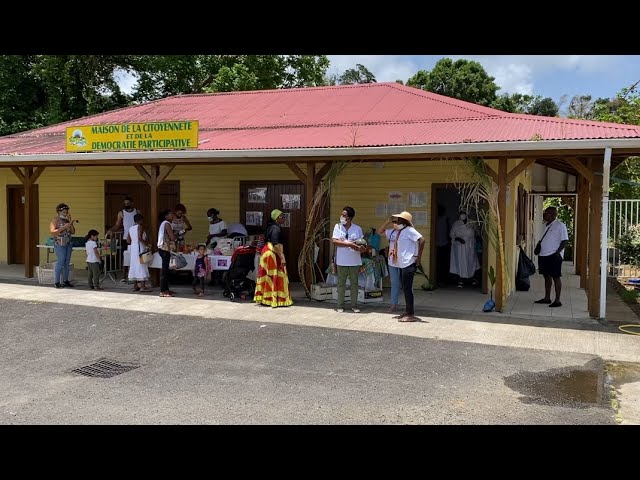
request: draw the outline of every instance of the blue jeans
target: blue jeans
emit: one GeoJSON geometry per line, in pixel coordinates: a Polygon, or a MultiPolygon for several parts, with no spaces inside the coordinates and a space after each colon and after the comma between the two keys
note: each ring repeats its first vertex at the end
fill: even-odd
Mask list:
{"type": "Polygon", "coordinates": [[[69,280],[69,266],[71,258],[72,250],[72,244],[70,243],[65,246],[54,245],[54,250],[57,260],[54,270],[54,279],[55,283],[61,283],[61,273],[63,274],[63,278],[65,282],[69,280]]]}
{"type": "Polygon", "coordinates": [[[391,284],[391,305],[397,305],[399,301],[399,295],[401,287],[401,269],[388,264],[389,275],[391,284]]]}

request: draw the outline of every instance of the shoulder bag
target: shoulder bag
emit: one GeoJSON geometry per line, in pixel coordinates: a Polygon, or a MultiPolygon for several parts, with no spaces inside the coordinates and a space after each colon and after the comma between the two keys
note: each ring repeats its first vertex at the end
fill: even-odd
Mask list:
{"type": "Polygon", "coordinates": [[[544,238],[550,229],[550,225],[551,227],[550,223],[546,230],[540,241],[538,241],[534,249],[534,253],[535,255],[539,255],[541,251],[541,243],[544,238]]]}

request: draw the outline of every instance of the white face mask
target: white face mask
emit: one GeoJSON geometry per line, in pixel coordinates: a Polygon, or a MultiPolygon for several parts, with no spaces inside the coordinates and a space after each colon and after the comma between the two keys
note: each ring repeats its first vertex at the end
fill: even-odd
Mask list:
{"type": "Polygon", "coordinates": [[[214,217],[210,216],[208,217],[207,217],[209,221],[213,221],[214,217]]]}
{"type": "Polygon", "coordinates": [[[460,214],[459,218],[463,221],[467,219],[467,215],[465,214],[460,214]]]}
{"type": "Polygon", "coordinates": [[[341,216],[340,218],[340,222],[343,226],[344,225],[347,223],[347,219],[345,217],[341,216]]]}
{"type": "Polygon", "coordinates": [[[397,230],[401,230],[405,228],[405,225],[403,224],[397,224],[396,228],[397,230]]]}

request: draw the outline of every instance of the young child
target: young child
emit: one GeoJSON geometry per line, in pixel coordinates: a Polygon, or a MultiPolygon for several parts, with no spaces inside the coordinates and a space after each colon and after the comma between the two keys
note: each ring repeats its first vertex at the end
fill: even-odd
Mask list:
{"type": "Polygon", "coordinates": [[[204,297],[205,282],[206,276],[212,271],[210,260],[206,252],[206,245],[201,243],[198,246],[193,274],[194,279],[193,282],[193,286],[194,294],[196,294],[200,297],[204,297]],[[197,287],[199,283],[200,287],[198,289],[197,287]]]}
{"type": "Polygon", "coordinates": [[[85,237],[86,242],[85,247],[87,256],[88,276],[88,284],[90,289],[95,290],[103,290],[99,284],[100,270],[102,259],[98,248],[97,247],[97,240],[99,232],[93,229],[92,228],[85,237]]]}

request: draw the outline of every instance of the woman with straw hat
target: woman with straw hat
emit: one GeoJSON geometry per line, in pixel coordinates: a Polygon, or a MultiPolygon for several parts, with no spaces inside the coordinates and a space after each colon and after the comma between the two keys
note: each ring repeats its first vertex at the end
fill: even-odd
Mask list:
{"type": "Polygon", "coordinates": [[[393,317],[401,322],[414,322],[419,320],[414,314],[413,281],[417,268],[421,261],[425,241],[422,235],[413,227],[412,220],[412,215],[408,212],[404,211],[400,213],[392,215],[379,229],[384,230],[388,224],[392,224],[397,233],[393,238],[389,246],[389,255],[388,259],[389,265],[400,269],[400,279],[406,305],[405,312],[397,316],[393,317]]]}
{"type": "Polygon", "coordinates": [[[261,254],[254,296],[254,301],[259,304],[273,307],[288,306],[293,305],[289,290],[289,282],[286,267],[286,261],[283,249],[283,235],[281,226],[284,222],[283,212],[275,208],[271,213],[265,235],[265,245],[261,254]]]}

